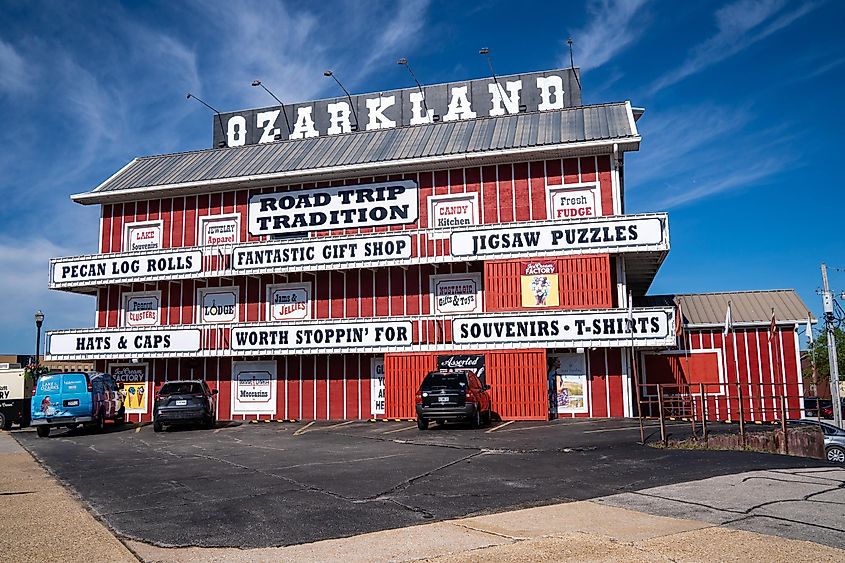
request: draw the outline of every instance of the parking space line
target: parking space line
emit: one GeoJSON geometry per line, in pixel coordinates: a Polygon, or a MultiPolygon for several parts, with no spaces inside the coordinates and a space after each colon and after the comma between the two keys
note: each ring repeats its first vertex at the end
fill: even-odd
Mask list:
{"type": "MultiPolygon", "coordinates": [[[[607,429],[587,430],[583,431],[583,433],[598,433],[619,431],[628,430],[638,430],[640,426],[630,426],[624,427],[607,429]]],[[[669,427],[673,427],[682,426],[687,427],[690,425],[686,423],[667,423],[666,426],[669,427]]],[[[644,425],[644,429],[653,429],[660,427],[656,425],[644,425]]]]}
{"type": "Polygon", "coordinates": [[[310,426],[314,425],[316,421],[312,421],[307,424],[293,433],[294,436],[299,435],[305,432],[310,426]]]}
{"type": "Polygon", "coordinates": [[[404,427],[383,432],[381,433],[384,434],[390,434],[404,431],[412,429],[417,427],[416,425],[412,425],[410,426],[404,427]]]}
{"type": "Polygon", "coordinates": [[[355,420],[350,420],[343,422],[339,423],[323,428],[327,430],[352,424],[353,424],[359,421],[355,420]]]}
{"type": "Polygon", "coordinates": [[[512,421],[508,421],[489,429],[489,430],[485,431],[485,433],[491,433],[515,422],[514,420],[510,420],[512,421]]]}

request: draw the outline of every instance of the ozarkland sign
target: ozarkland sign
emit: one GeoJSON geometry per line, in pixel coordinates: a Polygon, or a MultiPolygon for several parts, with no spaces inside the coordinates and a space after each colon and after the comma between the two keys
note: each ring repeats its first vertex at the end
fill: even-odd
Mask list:
{"type": "Polygon", "coordinates": [[[675,310],[671,308],[658,309],[634,309],[631,320],[627,310],[616,310],[604,312],[570,312],[550,314],[498,315],[477,316],[456,318],[453,322],[453,339],[455,344],[478,346],[482,347],[499,344],[515,344],[527,342],[536,345],[564,345],[580,343],[598,344],[611,342],[620,345],[631,343],[641,346],[660,346],[675,344],[674,321],[675,310]]]}
{"type": "Polygon", "coordinates": [[[249,200],[249,232],[256,236],[275,234],[408,224],[417,221],[419,200],[417,185],[414,181],[404,180],[392,182],[290,191],[255,195],[249,200]]]}
{"type": "Polygon", "coordinates": [[[158,253],[136,256],[60,259],[52,263],[51,281],[55,284],[62,284],[72,282],[97,282],[133,278],[155,277],[165,275],[199,273],[202,267],[202,250],[158,253]]]}
{"type": "Polygon", "coordinates": [[[531,227],[495,228],[455,232],[450,236],[452,256],[476,257],[515,254],[598,252],[616,250],[631,247],[658,245],[664,243],[664,217],[658,216],[631,218],[611,218],[568,222],[531,227]]]}
{"type": "Polygon", "coordinates": [[[491,77],[454,83],[433,85],[351,96],[352,104],[345,98],[339,98],[220,114],[213,119],[213,144],[215,148],[223,145],[231,147],[290,139],[295,140],[323,136],[431,123],[438,121],[466,120],[481,117],[560,109],[581,105],[581,94],[577,76],[578,70],[563,69],[498,77],[498,82],[491,77]]]}
{"type": "Polygon", "coordinates": [[[232,352],[289,352],[297,350],[325,350],[333,348],[349,349],[406,346],[411,344],[413,331],[412,322],[408,321],[385,321],[342,323],[302,323],[283,325],[270,325],[233,328],[230,342],[232,352]]]}
{"type": "Polygon", "coordinates": [[[200,329],[182,329],[166,330],[158,329],[141,331],[123,330],[116,331],[104,330],[72,331],[56,333],[48,333],[47,340],[48,355],[64,355],[111,356],[134,353],[152,355],[163,353],[181,353],[196,352],[200,350],[200,329]]]}
{"type": "Polygon", "coordinates": [[[324,238],[308,239],[304,242],[290,242],[267,245],[242,245],[234,247],[232,265],[235,270],[249,270],[272,269],[302,266],[325,265],[337,265],[385,260],[398,260],[411,258],[411,235],[376,236],[335,239],[324,238]]]}

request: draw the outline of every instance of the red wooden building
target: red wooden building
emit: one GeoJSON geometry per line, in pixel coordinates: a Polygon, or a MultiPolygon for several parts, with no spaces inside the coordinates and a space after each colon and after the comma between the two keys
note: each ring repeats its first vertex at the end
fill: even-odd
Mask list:
{"type": "MultiPolygon", "coordinates": [[[[413,393],[426,371],[457,364],[473,366],[492,387],[495,411],[504,419],[545,419],[550,416],[617,417],[636,415],[632,348],[647,374],[654,372],[654,356],[677,345],[676,303],[643,299],[670,247],[666,213],[625,214],[623,166],[625,153],[640,148],[636,121],[642,113],[628,102],[583,106],[572,69],[454,83],[229,113],[214,121],[214,149],[135,159],[91,191],[72,197],[77,203],[101,205],[99,254],[53,259],[49,287],[97,296],[96,328],[50,332],[47,358],[95,360],[98,369],[115,373],[128,387],[127,409],[135,420],[151,420],[151,397],[164,380],[204,378],[216,389],[220,419],[356,419],[413,417],[413,393]]],[[[798,385],[797,348],[782,349],[782,377],[798,385]]],[[[690,339],[695,350],[723,346],[696,331],[690,339]]],[[[787,347],[795,336],[784,324],[787,347]]]]}

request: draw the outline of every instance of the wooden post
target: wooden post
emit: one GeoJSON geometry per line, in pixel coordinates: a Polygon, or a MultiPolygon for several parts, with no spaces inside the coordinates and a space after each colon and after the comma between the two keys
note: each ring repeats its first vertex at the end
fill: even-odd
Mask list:
{"type": "Polygon", "coordinates": [[[700,382],[700,393],[702,409],[702,427],[703,437],[706,443],[708,439],[707,420],[707,414],[706,410],[707,402],[707,398],[704,384],[700,382]]]}
{"type": "Polygon", "coordinates": [[[783,437],[783,453],[787,454],[789,453],[787,429],[787,413],[786,398],[782,394],[781,399],[781,418],[783,437]]]}
{"type": "Polygon", "coordinates": [[[663,384],[657,384],[658,399],[659,419],[660,423],[661,439],[665,447],[667,444],[667,440],[663,404],[663,384]]]}
{"type": "Polygon", "coordinates": [[[746,443],[743,400],[742,383],[737,383],[738,396],[739,406],[739,424],[742,446],[745,447],[746,443]]]}

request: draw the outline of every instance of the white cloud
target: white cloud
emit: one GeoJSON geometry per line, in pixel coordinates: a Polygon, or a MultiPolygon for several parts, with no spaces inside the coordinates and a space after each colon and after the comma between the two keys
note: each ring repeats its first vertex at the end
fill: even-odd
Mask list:
{"type": "MultiPolygon", "coordinates": [[[[643,33],[645,28],[640,19],[643,7],[647,0],[602,0],[591,2],[587,8],[590,18],[586,26],[572,33],[575,62],[584,71],[604,65],[643,33]]],[[[570,66],[568,48],[561,62],[562,66],[570,66]]]]}
{"type": "Polygon", "coordinates": [[[28,89],[29,82],[26,79],[26,65],[24,59],[11,44],[0,39],[0,77],[0,93],[15,94],[20,93],[28,89]]]}
{"type": "Polygon", "coordinates": [[[682,64],[659,78],[649,89],[653,93],[676,83],[740,52],[791,24],[818,7],[816,3],[805,3],[793,8],[794,4],[786,4],[784,0],[738,0],[719,9],[715,14],[717,32],[712,36],[692,49],[682,64]]]}

